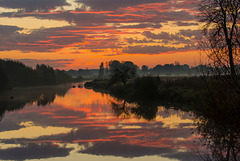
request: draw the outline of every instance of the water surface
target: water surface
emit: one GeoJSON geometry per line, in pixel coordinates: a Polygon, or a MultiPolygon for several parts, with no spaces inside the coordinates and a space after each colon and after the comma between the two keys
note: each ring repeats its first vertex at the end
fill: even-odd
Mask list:
{"type": "Polygon", "coordinates": [[[0,100],[1,115],[0,130],[0,160],[42,160],[46,161],[55,160],[92,160],[103,161],[112,160],[117,161],[128,160],[175,161],[180,160],[189,161],[193,160],[193,141],[198,137],[192,134],[193,128],[193,119],[190,113],[149,103],[150,104],[135,104],[120,100],[106,94],[99,93],[92,90],[81,88],[71,88],[71,86],[58,86],[54,87],[41,87],[21,88],[15,89],[11,92],[3,93],[0,100]],[[9,97],[14,95],[14,99],[9,97]]]}

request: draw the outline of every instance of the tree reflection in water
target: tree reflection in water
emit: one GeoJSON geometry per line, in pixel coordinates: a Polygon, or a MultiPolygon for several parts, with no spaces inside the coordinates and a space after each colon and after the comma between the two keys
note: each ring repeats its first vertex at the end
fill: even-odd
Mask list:
{"type": "MultiPolygon", "coordinates": [[[[229,109],[227,110],[203,110],[200,112],[194,112],[195,117],[194,122],[196,128],[197,136],[195,140],[195,145],[197,152],[196,156],[197,160],[214,161],[240,161],[240,122],[239,111],[229,109]]],[[[155,119],[158,111],[158,105],[154,103],[149,102],[135,103],[129,103],[125,100],[114,98],[116,99],[111,100],[110,103],[113,111],[117,117],[126,119],[132,117],[142,118],[150,121],[155,119]]]]}
{"type": "Polygon", "coordinates": [[[216,112],[212,114],[208,112],[207,115],[202,115],[196,114],[195,123],[197,131],[201,136],[202,137],[197,140],[196,144],[199,150],[198,151],[200,155],[200,160],[204,160],[209,161],[211,160],[216,161],[239,161],[240,159],[240,118],[237,111],[236,110],[234,115],[232,112],[230,108],[228,110],[230,112],[217,111],[216,112]],[[228,113],[231,112],[231,115],[228,113]],[[204,151],[205,148],[205,153],[204,151]]]}
{"type": "Polygon", "coordinates": [[[0,120],[1,120],[6,112],[12,111],[19,110],[23,108],[28,104],[32,104],[36,102],[37,106],[45,106],[52,103],[55,99],[56,96],[60,96],[63,97],[67,92],[70,88],[72,86],[65,85],[63,86],[54,86],[38,87],[18,88],[16,88],[10,91],[6,91],[6,92],[0,94],[0,120]],[[10,96],[14,97],[11,100],[10,96]]]}
{"type": "Polygon", "coordinates": [[[114,100],[110,100],[110,103],[113,111],[117,117],[124,118],[136,117],[140,119],[141,118],[145,119],[149,121],[150,121],[156,118],[156,115],[158,111],[158,105],[154,103],[150,102],[146,101],[148,102],[129,103],[124,100],[115,98],[114,100]]]}

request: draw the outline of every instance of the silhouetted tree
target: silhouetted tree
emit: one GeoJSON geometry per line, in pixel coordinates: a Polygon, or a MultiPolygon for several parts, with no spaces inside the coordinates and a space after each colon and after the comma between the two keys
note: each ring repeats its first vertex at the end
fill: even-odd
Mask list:
{"type": "Polygon", "coordinates": [[[0,74],[1,78],[0,83],[0,89],[2,88],[1,86],[9,88],[14,87],[30,86],[49,85],[54,85],[58,83],[64,83],[71,82],[72,80],[71,76],[70,76],[64,71],[56,70],[56,71],[51,67],[43,64],[41,65],[37,65],[35,70],[31,67],[27,66],[22,63],[18,61],[12,60],[4,60],[0,59],[0,74]]]}
{"type": "Polygon", "coordinates": [[[102,61],[99,67],[99,73],[98,77],[101,78],[103,78],[104,74],[104,65],[102,61]]]}
{"type": "Polygon", "coordinates": [[[124,60],[121,64],[119,61],[113,60],[115,61],[110,61],[109,64],[110,69],[111,73],[111,80],[113,83],[118,82],[118,81],[124,83],[122,84],[126,85],[127,81],[131,79],[136,77],[137,71],[137,66],[133,64],[133,63],[129,61],[125,61],[124,63],[124,60]]]}
{"type": "Polygon", "coordinates": [[[119,61],[115,60],[109,62],[110,71],[112,72],[116,69],[120,68],[121,67],[121,63],[119,61]]]}
{"type": "Polygon", "coordinates": [[[27,86],[38,85],[38,83],[37,81],[39,77],[38,78],[38,73],[33,70],[32,68],[27,66],[20,62],[12,60],[0,60],[0,63],[6,75],[9,87],[20,86],[27,86]]]}
{"type": "Polygon", "coordinates": [[[109,70],[108,68],[109,64],[107,61],[105,64],[105,73],[108,78],[109,70]]]}
{"type": "Polygon", "coordinates": [[[37,64],[36,66],[36,70],[41,76],[41,80],[43,84],[50,85],[56,84],[56,76],[53,68],[48,65],[40,64],[42,65],[37,64]]]}
{"type": "Polygon", "coordinates": [[[55,70],[56,78],[57,85],[58,84],[67,83],[72,82],[72,77],[70,75],[66,74],[67,73],[63,70],[57,70],[59,69],[55,70]]]}
{"type": "Polygon", "coordinates": [[[177,66],[181,65],[180,64],[180,62],[179,61],[175,61],[174,65],[175,64],[177,66]]]}
{"type": "MultiPolygon", "coordinates": [[[[203,29],[205,37],[202,42],[202,49],[207,52],[207,54],[212,61],[214,66],[221,67],[225,67],[225,69],[230,68],[230,74],[235,77],[236,71],[235,67],[236,61],[239,61],[239,51],[240,43],[239,39],[240,35],[239,30],[240,14],[239,16],[240,6],[240,0],[202,0],[200,4],[201,4],[199,9],[200,11],[199,17],[200,21],[204,23],[203,29]]],[[[223,71],[228,73],[228,69],[223,71]]]]}
{"type": "Polygon", "coordinates": [[[147,65],[143,65],[141,69],[141,70],[144,76],[147,72],[148,72],[149,68],[147,65]]]}
{"type": "Polygon", "coordinates": [[[178,64],[178,62],[175,62],[175,64],[176,65],[172,64],[156,65],[155,67],[149,70],[150,73],[156,75],[186,75],[192,73],[198,74],[197,73],[195,68],[190,69],[188,65],[185,64],[183,65],[178,64]]]}

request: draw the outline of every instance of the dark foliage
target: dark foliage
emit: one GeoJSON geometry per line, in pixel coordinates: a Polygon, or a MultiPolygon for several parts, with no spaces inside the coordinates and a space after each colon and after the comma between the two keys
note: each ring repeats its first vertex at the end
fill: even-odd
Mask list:
{"type": "Polygon", "coordinates": [[[40,84],[40,80],[41,76],[34,70],[30,67],[25,66],[23,63],[17,61],[7,60],[0,60],[0,63],[4,72],[5,72],[9,86],[9,87],[20,86],[32,86],[40,84]]]}
{"type": "MultiPolygon", "coordinates": [[[[70,75],[66,74],[67,73],[63,70],[55,70],[56,78],[56,83],[59,84],[68,83],[73,81],[72,77],[70,75]]],[[[81,79],[80,78],[76,78],[77,81],[81,79]]]]}
{"type": "Polygon", "coordinates": [[[99,67],[99,75],[98,76],[100,79],[104,77],[104,66],[103,61],[99,67]]]}
{"type": "Polygon", "coordinates": [[[240,47],[239,38],[239,22],[240,0],[201,0],[199,8],[199,20],[204,23],[203,28],[204,36],[200,42],[200,48],[210,60],[209,65],[213,68],[204,73],[207,87],[207,91],[205,97],[202,98],[196,113],[195,112],[196,121],[195,121],[198,132],[202,137],[199,139],[200,145],[208,150],[205,154],[201,152],[201,160],[228,161],[235,161],[240,160],[240,116],[240,88],[239,65],[239,45],[240,47]]]}
{"type": "Polygon", "coordinates": [[[120,62],[116,60],[112,61],[110,61],[109,64],[111,75],[111,82],[113,83],[120,82],[126,85],[127,82],[132,79],[136,77],[137,73],[137,66],[131,62],[130,61],[120,62]]]}
{"type": "Polygon", "coordinates": [[[0,90],[8,88],[9,85],[8,84],[7,76],[5,71],[1,64],[0,65],[0,78],[1,76],[0,83],[0,90]]]}
{"type": "Polygon", "coordinates": [[[239,38],[239,29],[240,29],[239,25],[240,1],[238,0],[201,0],[199,11],[200,11],[198,17],[199,17],[199,21],[204,23],[203,28],[204,36],[202,39],[200,49],[205,52],[207,56],[211,59],[210,64],[212,66],[225,68],[225,74],[230,74],[234,77],[237,73],[235,67],[236,64],[239,64],[239,49],[240,45],[239,38]]]}
{"type": "Polygon", "coordinates": [[[55,72],[53,68],[47,65],[42,64],[40,65],[37,64],[36,67],[36,72],[40,75],[40,79],[43,84],[46,85],[52,85],[56,84],[56,76],[55,72]]]}
{"type": "Polygon", "coordinates": [[[151,98],[156,98],[158,95],[158,88],[160,84],[160,82],[161,82],[159,77],[152,77],[149,76],[145,77],[140,77],[135,79],[134,82],[134,87],[135,95],[141,97],[150,99],[149,98],[153,99],[151,98]]]}
{"type": "Polygon", "coordinates": [[[54,85],[60,83],[67,83],[72,81],[70,76],[69,76],[63,71],[58,70],[54,71],[55,70],[51,67],[43,64],[41,65],[37,65],[35,70],[32,68],[27,66],[20,62],[11,60],[4,60],[0,59],[0,70],[1,80],[0,89],[15,87],[31,86],[48,85],[54,85]]]}
{"type": "Polygon", "coordinates": [[[203,154],[201,160],[236,161],[240,159],[240,116],[240,92],[235,79],[230,76],[223,76],[216,75],[207,81],[208,87],[208,92],[206,96],[201,100],[201,105],[195,113],[196,120],[195,122],[198,132],[202,137],[199,141],[201,146],[205,146],[211,153],[207,153],[203,154]]]}
{"type": "Polygon", "coordinates": [[[148,100],[156,101],[156,100],[168,102],[172,102],[185,103],[189,104],[198,103],[198,100],[206,94],[206,86],[203,78],[197,77],[158,77],[148,76],[146,77],[140,77],[136,78],[125,85],[118,83],[112,84],[111,81],[107,79],[103,80],[96,80],[89,82],[85,83],[85,87],[94,89],[96,91],[100,91],[104,92],[109,93],[114,96],[123,99],[130,99],[131,101],[148,100]]]}
{"type": "Polygon", "coordinates": [[[76,79],[75,77],[75,82],[80,82],[84,80],[84,79],[80,74],[79,77],[78,75],[76,79]]]}

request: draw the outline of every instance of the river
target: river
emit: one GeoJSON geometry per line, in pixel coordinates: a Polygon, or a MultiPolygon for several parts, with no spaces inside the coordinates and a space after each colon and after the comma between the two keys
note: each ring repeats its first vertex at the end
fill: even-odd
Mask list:
{"type": "Polygon", "coordinates": [[[1,115],[0,130],[0,160],[26,160],[31,161],[35,160],[54,161],[90,160],[99,161],[139,161],[143,160],[158,161],[190,161],[194,160],[196,153],[196,148],[193,143],[199,136],[194,133],[194,126],[192,113],[179,110],[175,110],[171,107],[166,108],[163,106],[148,104],[150,105],[140,105],[115,98],[109,95],[94,91],[90,89],[81,88],[64,85],[66,86],[17,88],[9,92],[3,93],[0,98],[1,115]]]}

